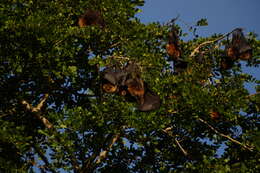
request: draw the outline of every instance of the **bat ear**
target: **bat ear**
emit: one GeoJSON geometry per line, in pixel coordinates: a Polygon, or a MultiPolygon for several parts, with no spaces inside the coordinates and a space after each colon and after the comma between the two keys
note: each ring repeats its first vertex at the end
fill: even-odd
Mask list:
{"type": "Polygon", "coordinates": [[[138,107],[138,110],[141,111],[145,112],[155,110],[159,108],[161,103],[160,97],[158,95],[147,89],[146,93],[144,95],[144,101],[142,105],[141,103],[138,107]]]}

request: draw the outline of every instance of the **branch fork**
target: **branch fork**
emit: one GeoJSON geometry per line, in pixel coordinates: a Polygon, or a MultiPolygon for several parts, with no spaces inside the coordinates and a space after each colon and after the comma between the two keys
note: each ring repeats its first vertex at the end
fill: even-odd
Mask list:
{"type": "Polygon", "coordinates": [[[51,129],[53,128],[53,126],[49,121],[49,120],[42,116],[40,111],[41,111],[42,108],[47,99],[48,99],[49,95],[50,94],[45,94],[43,98],[40,100],[39,104],[35,107],[34,107],[25,100],[21,100],[23,101],[21,102],[25,107],[28,111],[32,112],[34,116],[42,122],[46,128],[51,129]]]}

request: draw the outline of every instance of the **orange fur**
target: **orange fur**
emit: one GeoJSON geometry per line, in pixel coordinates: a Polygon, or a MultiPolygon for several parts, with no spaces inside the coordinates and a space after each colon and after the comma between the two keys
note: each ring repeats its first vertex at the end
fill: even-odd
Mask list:
{"type": "Polygon", "coordinates": [[[105,92],[109,93],[113,93],[117,91],[117,86],[113,85],[114,84],[106,83],[108,84],[104,84],[102,87],[105,92]]]}
{"type": "Polygon", "coordinates": [[[177,47],[177,46],[172,43],[168,43],[166,46],[166,50],[169,56],[170,56],[176,60],[180,57],[180,51],[177,47]]]}

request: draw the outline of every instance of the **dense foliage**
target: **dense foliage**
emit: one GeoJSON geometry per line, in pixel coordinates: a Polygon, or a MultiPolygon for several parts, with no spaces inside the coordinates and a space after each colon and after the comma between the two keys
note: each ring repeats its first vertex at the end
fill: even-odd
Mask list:
{"type": "Polygon", "coordinates": [[[78,0],[47,0],[43,1],[31,0],[0,0],[0,111],[0,172],[24,172],[40,170],[44,172],[230,172],[238,171],[254,173],[260,171],[260,147],[259,118],[260,108],[259,81],[241,68],[246,64],[250,68],[258,67],[260,51],[260,42],[253,33],[246,34],[249,42],[253,49],[252,59],[243,62],[238,59],[229,70],[220,69],[221,59],[225,53],[224,46],[228,41],[222,34],[214,35],[207,38],[203,38],[194,34],[195,28],[208,23],[205,19],[200,20],[190,33],[185,33],[177,24],[179,19],[164,25],[157,23],[143,24],[135,15],[140,11],[138,7],[144,4],[144,0],[78,0]],[[102,71],[106,66],[117,63],[123,65],[130,61],[135,62],[141,68],[141,76],[151,90],[160,96],[161,104],[159,109],[143,113],[136,108],[136,102],[130,102],[124,97],[103,92],[101,87],[102,71]],[[174,72],[173,62],[166,52],[166,47],[169,32],[173,26],[178,30],[179,42],[183,59],[188,63],[188,67],[179,73],[174,72]],[[101,27],[95,25],[78,27],[78,18],[88,9],[99,10],[106,24],[101,27]],[[246,82],[257,87],[251,94],[245,87],[246,82]],[[197,49],[199,44],[211,41],[197,49]],[[192,38],[185,42],[187,35],[192,38]]]}

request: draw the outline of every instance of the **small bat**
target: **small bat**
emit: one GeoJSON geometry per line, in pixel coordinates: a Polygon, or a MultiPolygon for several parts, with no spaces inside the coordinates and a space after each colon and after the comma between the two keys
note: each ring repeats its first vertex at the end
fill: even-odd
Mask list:
{"type": "Polygon", "coordinates": [[[233,60],[239,59],[244,60],[248,60],[252,58],[252,48],[246,39],[243,33],[241,28],[238,28],[234,30],[232,34],[232,40],[230,45],[228,45],[226,49],[227,55],[229,57],[233,60]]]}
{"type": "Polygon", "coordinates": [[[105,25],[105,23],[103,17],[102,17],[100,12],[98,11],[93,10],[89,9],[87,9],[85,13],[80,17],[78,21],[78,25],[81,27],[84,27],[92,25],[97,25],[102,27],[102,29],[105,25]]]}
{"type": "Polygon", "coordinates": [[[173,58],[173,60],[178,60],[181,56],[181,51],[179,45],[179,40],[178,36],[176,32],[176,29],[173,27],[171,31],[170,33],[169,31],[168,38],[168,42],[166,46],[166,50],[169,56],[173,58]]]}

